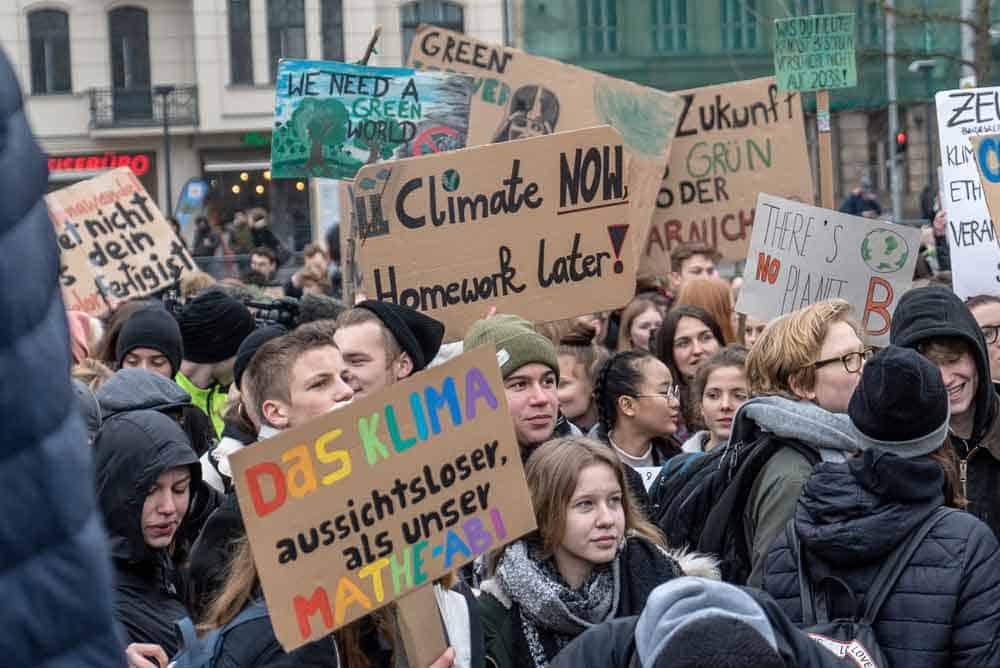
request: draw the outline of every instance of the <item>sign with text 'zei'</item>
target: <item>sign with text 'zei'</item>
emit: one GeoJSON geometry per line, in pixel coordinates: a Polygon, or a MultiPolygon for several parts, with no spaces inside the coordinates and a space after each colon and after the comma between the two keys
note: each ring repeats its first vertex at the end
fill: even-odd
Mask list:
{"type": "Polygon", "coordinates": [[[761,193],[758,197],[755,222],[741,290],[736,310],[763,320],[769,320],[829,298],[846,298],[860,319],[868,341],[877,345],[888,344],[892,314],[899,299],[911,286],[914,268],[919,250],[920,231],[916,228],[854,216],[761,193]]]}
{"type": "Polygon", "coordinates": [[[855,46],[855,16],[852,12],[787,18],[775,20],[774,62],[778,88],[781,92],[800,92],[852,87],[857,85],[855,46]]]}
{"type": "Polygon", "coordinates": [[[357,173],[352,196],[359,243],[358,256],[363,292],[369,297],[420,310],[445,323],[447,340],[461,339],[470,323],[482,318],[490,306],[540,323],[623,306],[633,293],[638,257],[628,219],[631,188],[627,178],[630,157],[620,133],[607,125],[365,167],[357,173]]]}
{"type": "Polygon", "coordinates": [[[286,650],[293,649],[349,623],[534,530],[535,518],[493,346],[482,346],[438,367],[422,372],[379,393],[234,454],[230,459],[240,506],[276,636],[286,650]]]}

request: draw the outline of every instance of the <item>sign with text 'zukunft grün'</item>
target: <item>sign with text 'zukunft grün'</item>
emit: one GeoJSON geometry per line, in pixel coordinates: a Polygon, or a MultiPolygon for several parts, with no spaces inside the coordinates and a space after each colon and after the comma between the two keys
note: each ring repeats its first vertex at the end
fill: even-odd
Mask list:
{"type": "Polygon", "coordinates": [[[353,186],[353,205],[358,228],[361,289],[368,297],[420,310],[444,323],[448,340],[461,339],[470,324],[482,317],[490,306],[540,323],[623,306],[633,293],[637,262],[628,219],[631,188],[627,181],[629,157],[620,134],[608,125],[587,129],[466,149],[443,155],[418,158],[362,168],[353,186]]]}
{"type": "Polygon", "coordinates": [[[783,92],[796,91],[800,92],[852,87],[857,85],[855,46],[855,16],[851,13],[841,13],[787,18],[775,20],[774,60],[778,89],[783,92]]]}
{"type": "Polygon", "coordinates": [[[763,193],[758,197],[756,219],[744,273],[744,282],[735,310],[763,320],[769,320],[826,299],[842,298],[848,301],[862,322],[867,341],[880,346],[888,343],[892,314],[899,299],[910,287],[919,247],[920,232],[915,228],[854,216],[775,197],[763,193]]]}
{"type": "Polygon", "coordinates": [[[272,135],[272,175],[277,178],[321,177],[343,179],[352,178],[360,167],[374,162],[459,148],[465,146],[473,82],[471,78],[460,74],[421,72],[403,68],[379,68],[333,62],[284,59],[280,61],[276,85],[275,125],[272,135]]]}
{"type": "Polygon", "coordinates": [[[101,317],[120,302],[152,294],[176,283],[184,273],[195,270],[195,264],[130,167],[120,167],[101,175],[47,194],[45,200],[60,251],[60,283],[67,308],[101,317]]]}
{"type": "Polygon", "coordinates": [[[277,638],[287,651],[325,635],[535,529],[535,519],[493,346],[482,346],[438,367],[423,372],[378,393],[234,454],[230,460],[243,518],[277,638]]]}

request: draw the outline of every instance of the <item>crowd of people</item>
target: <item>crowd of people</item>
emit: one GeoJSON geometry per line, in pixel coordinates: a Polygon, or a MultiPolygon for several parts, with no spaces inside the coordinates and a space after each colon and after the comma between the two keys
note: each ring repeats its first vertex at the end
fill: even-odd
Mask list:
{"type": "MultiPolygon", "coordinates": [[[[484,346],[495,351],[513,432],[523,464],[538,529],[433,584],[449,647],[430,667],[711,666],[885,666],[930,668],[1000,666],[1000,395],[1000,298],[982,295],[966,303],[941,284],[916,287],[901,298],[893,317],[890,344],[878,351],[866,345],[850,303],[830,298],[766,323],[734,312],[736,286],[719,277],[713,248],[694,242],[676,246],[664,285],[644,285],[620,311],[540,324],[492,310],[468,328],[459,346],[443,345],[445,326],[425,313],[375,300],[302,306],[289,317],[250,308],[246,285],[198,276],[169,308],[156,297],[125,302],[103,319],[61,308],[51,227],[38,201],[44,189],[44,162],[31,141],[0,144],[0,164],[17,164],[13,203],[0,212],[0,233],[20,250],[0,266],[5,286],[25,275],[42,277],[0,292],[5,437],[0,476],[7,483],[0,540],[8,567],[0,573],[9,623],[1,645],[11,665],[127,665],[132,668],[325,666],[383,668],[409,665],[392,604],[288,653],[275,636],[232,479],[232,453],[376,394],[461,352],[484,346]]],[[[28,137],[19,105],[0,122],[28,137]]],[[[251,253],[252,272],[272,271],[277,258],[251,253]]],[[[284,287],[307,292],[304,273],[284,287]]],[[[0,73],[0,101],[10,82],[10,71],[0,73]]]]}

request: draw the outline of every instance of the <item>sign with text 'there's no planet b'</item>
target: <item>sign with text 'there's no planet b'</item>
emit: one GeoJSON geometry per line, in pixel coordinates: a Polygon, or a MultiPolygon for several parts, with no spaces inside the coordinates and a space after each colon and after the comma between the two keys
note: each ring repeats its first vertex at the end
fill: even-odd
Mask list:
{"type": "Polygon", "coordinates": [[[782,92],[800,92],[852,87],[857,85],[855,46],[855,15],[851,13],[840,13],[787,18],[775,20],[774,62],[778,88],[782,92]]]}

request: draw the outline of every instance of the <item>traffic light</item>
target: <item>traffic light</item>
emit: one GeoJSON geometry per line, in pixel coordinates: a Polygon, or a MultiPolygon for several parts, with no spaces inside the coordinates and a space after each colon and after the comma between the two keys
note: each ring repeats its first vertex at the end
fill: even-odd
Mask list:
{"type": "Polygon", "coordinates": [[[908,143],[908,137],[906,131],[899,131],[896,135],[895,139],[896,143],[896,154],[902,156],[906,154],[908,143]]]}

